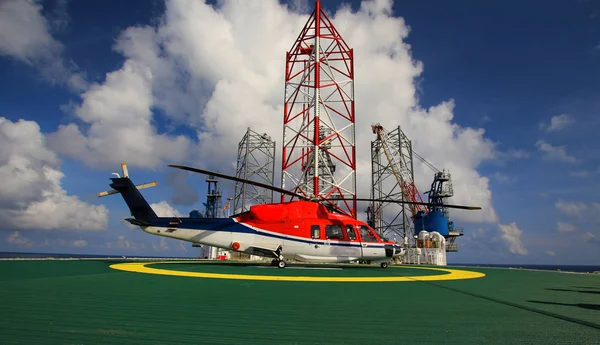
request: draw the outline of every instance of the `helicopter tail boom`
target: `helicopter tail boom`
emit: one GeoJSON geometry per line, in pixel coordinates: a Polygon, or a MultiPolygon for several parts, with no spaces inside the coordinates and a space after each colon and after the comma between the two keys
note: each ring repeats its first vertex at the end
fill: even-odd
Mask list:
{"type": "Polygon", "coordinates": [[[142,223],[151,223],[158,218],[156,214],[152,209],[148,203],[143,197],[137,188],[128,177],[120,177],[118,178],[111,178],[112,182],[110,185],[113,189],[122,195],[130,210],[133,217],[142,223]]]}

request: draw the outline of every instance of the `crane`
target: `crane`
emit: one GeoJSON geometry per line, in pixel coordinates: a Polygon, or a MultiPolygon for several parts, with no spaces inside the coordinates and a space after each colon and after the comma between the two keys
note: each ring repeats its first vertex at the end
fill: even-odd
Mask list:
{"type": "MultiPolygon", "coordinates": [[[[413,180],[412,174],[408,170],[406,162],[402,162],[404,156],[398,153],[394,147],[389,144],[388,132],[379,123],[372,125],[373,134],[376,134],[381,143],[382,148],[386,157],[390,163],[390,166],[397,181],[404,195],[409,197],[410,201],[423,203],[423,200],[413,180]]],[[[409,207],[413,216],[420,212],[424,211],[421,205],[410,204],[409,207]]]]}
{"type": "MultiPolygon", "coordinates": [[[[425,207],[418,205],[409,205],[415,236],[422,230],[439,232],[447,241],[446,251],[457,251],[458,247],[454,244],[457,237],[463,236],[462,229],[454,227],[454,222],[449,220],[449,212],[445,206],[447,198],[454,196],[450,173],[444,170],[441,171],[411,149],[408,156],[399,151],[400,145],[394,145],[394,136],[378,123],[371,126],[380,143],[380,147],[389,162],[389,167],[402,192],[402,196],[414,202],[424,202],[416,186],[410,169],[412,156],[416,157],[432,170],[434,171],[434,178],[430,190],[424,193],[428,195],[428,201],[431,205],[425,207]]],[[[371,215],[373,219],[379,209],[374,207],[371,215]]]]}

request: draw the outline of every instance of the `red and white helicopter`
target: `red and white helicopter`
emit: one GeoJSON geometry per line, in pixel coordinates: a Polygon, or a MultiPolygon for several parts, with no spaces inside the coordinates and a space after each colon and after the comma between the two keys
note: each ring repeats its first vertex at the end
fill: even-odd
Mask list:
{"type": "MultiPolygon", "coordinates": [[[[139,191],[139,189],[155,186],[156,181],[135,186],[129,178],[127,166],[122,163],[123,177],[117,174],[110,185],[113,190],[99,193],[99,197],[120,193],[127,204],[133,217],[125,220],[150,234],[261,256],[272,258],[272,264],[280,268],[286,268],[286,260],[293,260],[305,262],[315,262],[338,263],[355,261],[380,262],[381,268],[387,268],[389,261],[403,253],[402,246],[380,236],[364,222],[344,214],[332,212],[317,200],[312,200],[284,189],[261,183],[205,170],[179,165],[168,165],[171,167],[254,185],[288,195],[297,197],[301,200],[281,203],[266,204],[251,206],[249,211],[226,218],[158,217],[139,191]]],[[[474,210],[480,207],[444,205],[446,207],[474,210]]],[[[394,200],[381,200],[388,202],[429,205],[428,203],[419,203],[394,200]]],[[[371,199],[356,199],[360,201],[378,201],[371,199]]]]}

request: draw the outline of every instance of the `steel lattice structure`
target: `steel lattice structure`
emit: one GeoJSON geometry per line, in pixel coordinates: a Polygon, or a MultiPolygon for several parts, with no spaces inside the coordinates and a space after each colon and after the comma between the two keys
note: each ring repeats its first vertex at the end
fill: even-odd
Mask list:
{"type": "MultiPolygon", "coordinates": [[[[319,0],[315,1],[315,9],[290,50],[286,55],[285,89],[282,161],[282,188],[313,198],[327,199],[328,206],[340,212],[356,217],[356,164],[353,51],[345,42],[321,7],[319,0]],[[343,199],[334,202],[330,199],[343,199]]],[[[282,195],[281,200],[283,203],[288,197],[282,195]]]]}
{"type": "MultiPolygon", "coordinates": [[[[275,144],[267,134],[259,134],[249,128],[238,146],[238,156],[236,172],[236,177],[249,180],[265,183],[270,185],[274,185],[275,144]]],[[[234,203],[234,214],[240,213],[249,210],[250,205],[269,203],[273,203],[273,191],[247,184],[236,182],[235,186],[234,203]]]]}
{"type": "MultiPolygon", "coordinates": [[[[409,195],[404,195],[403,189],[400,185],[390,162],[383,149],[382,142],[379,137],[371,143],[372,175],[372,185],[371,196],[375,199],[390,199],[397,200],[412,201],[409,195]]],[[[411,219],[412,215],[410,206],[377,202],[370,205],[368,212],[368,217],[372,227],[384,236],[388,236],[393,232],[405,238],[407,236],[412,237],[412,233],[413,223],[411,219]]],[[[413,154],[411,141],[402,131],[399,125],[396,130],[387,132],[387,144],[388,154],[392,155],[396,158],[395,161],[403,166],[408,172],[414,181],[413,165],[412,160],[413,154]]]]}

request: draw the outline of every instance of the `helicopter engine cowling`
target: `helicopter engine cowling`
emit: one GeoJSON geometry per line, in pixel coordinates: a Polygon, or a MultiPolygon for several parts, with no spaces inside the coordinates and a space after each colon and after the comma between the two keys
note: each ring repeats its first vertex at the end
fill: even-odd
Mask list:
{"type": "Polygon", "coordinates": [[[403,250],[402,246],[394,244],[395,245],[387,244],[384,247],[386,255],[386,257],[390,258],[399,256],[403,254],[403,250]]]}

